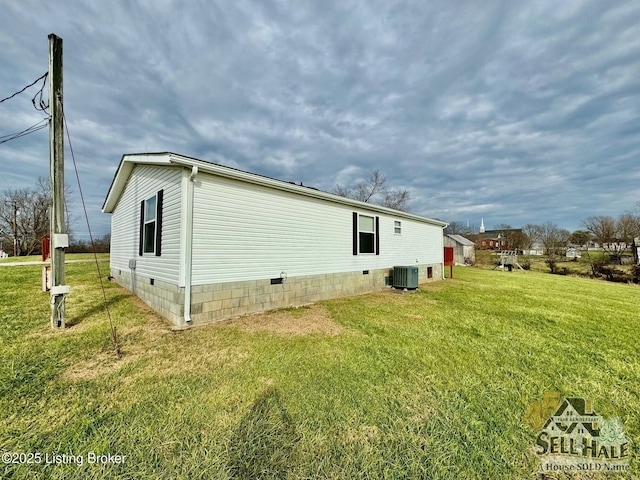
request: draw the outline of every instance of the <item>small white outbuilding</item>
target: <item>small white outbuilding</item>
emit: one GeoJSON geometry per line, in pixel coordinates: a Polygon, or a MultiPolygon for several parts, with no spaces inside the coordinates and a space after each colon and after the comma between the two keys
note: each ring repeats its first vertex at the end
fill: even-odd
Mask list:
{"type": "Polygon", "coordinates": [[[179,327],[214,321],[239,315],[380,290],[389,285],[394,266],[417,266],[419,283],[443,279],[443,229],[446,223],[391,209],[353,200],[311,188],[172,153],[124,154],[103,205],[103,211],[111,214],[111,275],[121,285],[131,290],[155,310],[179,327]]]}
{"type": "Polygon", "coordinates": [[[474,242],[458,234],[446,234],[444,237],[444,246],[454,248],[454,261],[456,265],[475,265],[475,248],[476,246],[474,242]]]}

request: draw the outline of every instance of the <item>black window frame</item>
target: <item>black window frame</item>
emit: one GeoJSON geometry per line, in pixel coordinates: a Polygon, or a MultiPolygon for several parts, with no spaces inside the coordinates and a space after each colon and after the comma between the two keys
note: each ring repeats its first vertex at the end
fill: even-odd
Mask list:
{"type": "Polygon", "coordinates": [[[153,195],[141,201],[140,210],[139,256],[161,256],[162,222],[163,198],[163,190],[160,190],[153,195]],[[155,208],[148,208],[148,205],[155,200],[155,208]]]}
{"type": "Polygon", "coordinates": [[[380,255],[379,234],[379,216],[374,216],[367,213],[352,212],[353,241],[353,255],[380,255]],[[360,217],[367,217],[373,219],[373,231],[363,230],[360,229],[360,217]],[[364,244],[363,239],[365,234],[368,240],[366,244],[371,246],[365,251],[361,250],[364,244]]]}

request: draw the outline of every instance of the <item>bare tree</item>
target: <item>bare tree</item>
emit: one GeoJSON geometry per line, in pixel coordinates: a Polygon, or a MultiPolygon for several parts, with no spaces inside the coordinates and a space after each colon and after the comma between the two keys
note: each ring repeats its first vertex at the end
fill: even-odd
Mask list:
{"type": "Polygon", "coordinates": [[[598,243],[603,249],[613,255],[618,256],[624,247],[620,238],[619,237],[619,225],[615,218],[608,216],[591,216],[584,220],[583,224],[588,232],[590,232],[593,236],[594,241],[598,243]]]}
{"type": "Polygon", "coordinates": [[[399,190],[395,191],[385,191],[384,195],[384,199],[382,205],[389,208],[405,211],[407,207],[407,203],[409,199],[409,192],[406,190],[399,190]]]}
{"type": "Polygon", "coordinates": [[[380,173],[380,172],[377,168],[367,180],[356,185],[355,190],[355,199],[365,202],[370,202],[371,199],[380,193],[384,192],[385,190],[386,177],[380,173]]]}
{"type": "Polygon", "coordinates": [[[521,230],[516,230],[511,233],[509,237],[509,248],[516,250],[523,250],[528,247],[529,241],[527,235],[521,230]]]}
{"type": "Polygon", "coordinates": [[[585,245],[589,246],[588,245],[591,240],[592,236],[590,232],[583,230],[577,230],[572,232],[569,238],[569,242],[578,247],[585,245]]]}
{"type": "Polygon", "coordinates": [[[461,222],[455,221],[453,221],[444,229],[444,233],[449,234],[462,234],[464,233],[466,229],[465,225],[461,222]]]}
{"type": "Polygon", "coordinates": [[[633,214],[633,213],[628,212],[619,216],[617,220],[617,227],[618,237],[620,241],[625,243],[627,246],[631,244],[636,237],[640,236],[640,217],[633,214]]]}
{"type": "MultiPolygon", "coordinates": [[[[9,190],[0,195],[0,229],[3,233],[2,243],[5,248],[10,244],[15,245],[15,255],[30,255],[38,251],[42,238],[49,235],[51,199],[49,182],[43,178],[39,178],[34,188],[9,190]]],[[[69,227],[69,221],[67,217],[67,227],[69,227]]]]}
{"type": "Polygon", "coordinates": [[[545,253],[548,255],[558,255],[566,248],[570,234],[568,231],[559,227],[550,221],[540,225],[540,241],[543,245],[545,249],[545,253]]]}
{"type": "Polygon", "coordinates": [[[621,262],[621,253],[633,243],[634,238],[640,235],[640,216],[628,212],[616,218],[608,216],[592,216],[583,221],[584,226],[593,236],[594,240],[600,244],[603,249],[612,255],[612,258],[616,258],[621,262]]]}
{"type": "Polygon", "coordinates": [[[15,249],[14,254],[21,255],[30,255],[36,250],[42,237],[47,236],[49,229],[49,200],[38,190],[21,189],[19,190],[11,190],[5,193],[2,200],[2,207],[0,214],[1,229],[5,232],[10,232],[15,249]]]}
{"type": "Polygon", "coordinates": [[[525,241],[525,245],[527,249],[531,249],[536,242],[540,241],[541,233],[541,226],[533,224],[526,224],[522,229],[522,231],[526,237],[525,241]]]}
{"type": "Polygon", "coordinates": [[[406,190],[390,190],[386,188],[386,177],[377,169],[366,180],[357,184],[352,188],[339,184],[335,186],[332,193],[345,197],[369,203],[375,203],[390,208],[398,210],[406,211],[410,193],[406,190]]]}
{"type": "Polygon", "coordinates": [[[345,186],[344,186],[340,184],[336,184],[332,193],[344,197],[351,198],[351,190],[345,186]]]}

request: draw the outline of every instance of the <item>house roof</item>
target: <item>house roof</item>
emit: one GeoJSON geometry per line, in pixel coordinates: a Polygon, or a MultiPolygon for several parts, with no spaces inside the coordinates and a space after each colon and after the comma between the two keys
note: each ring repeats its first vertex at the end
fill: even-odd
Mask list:
{"type": "Polygon", "coordinates": [[[140,153],[123,155],[101,210],[106,213],[112,213],[136,165],[146,165],[184,167],[190,168],[197,167],[198,172],[207,173],[248,183],[254,184],[309,197],[316,198],[357,208],[401,217],[445,228],[448,224],[444,222],[385,207],[359,201],[343,197],[314,188],[280,180],[201,160],[169,152],[160,152],[156,153],[140,153]]]}
{"type": "Polygon", "coordinates": [[[512,228],[510,229],[499,229],[485,230],[484,232],[477,234],[478,239],[490,238],[494,239],[499,238],[505,238],[506,234],[522,233],[522,228],[512,228]]]}
{"type": "Polygon", "coordinates": [[[447,234],[448,237],[454,240],[464,246],[475,246],[474,242],[466,238],[461,235],[455,234],[447,234]]]}

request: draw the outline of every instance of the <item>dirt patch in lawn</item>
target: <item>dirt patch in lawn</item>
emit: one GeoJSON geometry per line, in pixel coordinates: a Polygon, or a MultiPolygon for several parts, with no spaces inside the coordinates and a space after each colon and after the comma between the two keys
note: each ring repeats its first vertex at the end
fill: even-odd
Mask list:
{"type": "Polygon", "coordinates": [[[316,304],[306,306],[282,309],[255,315],[251,315],[220,322],[220,326],[229,326],[236,327],[245,332],[267,332],[283,336],[297,336],[313,334],[323,334],[331,336],[337,336],[345,329],[333,320],[330,313],[324,306],[316,304]]]}

